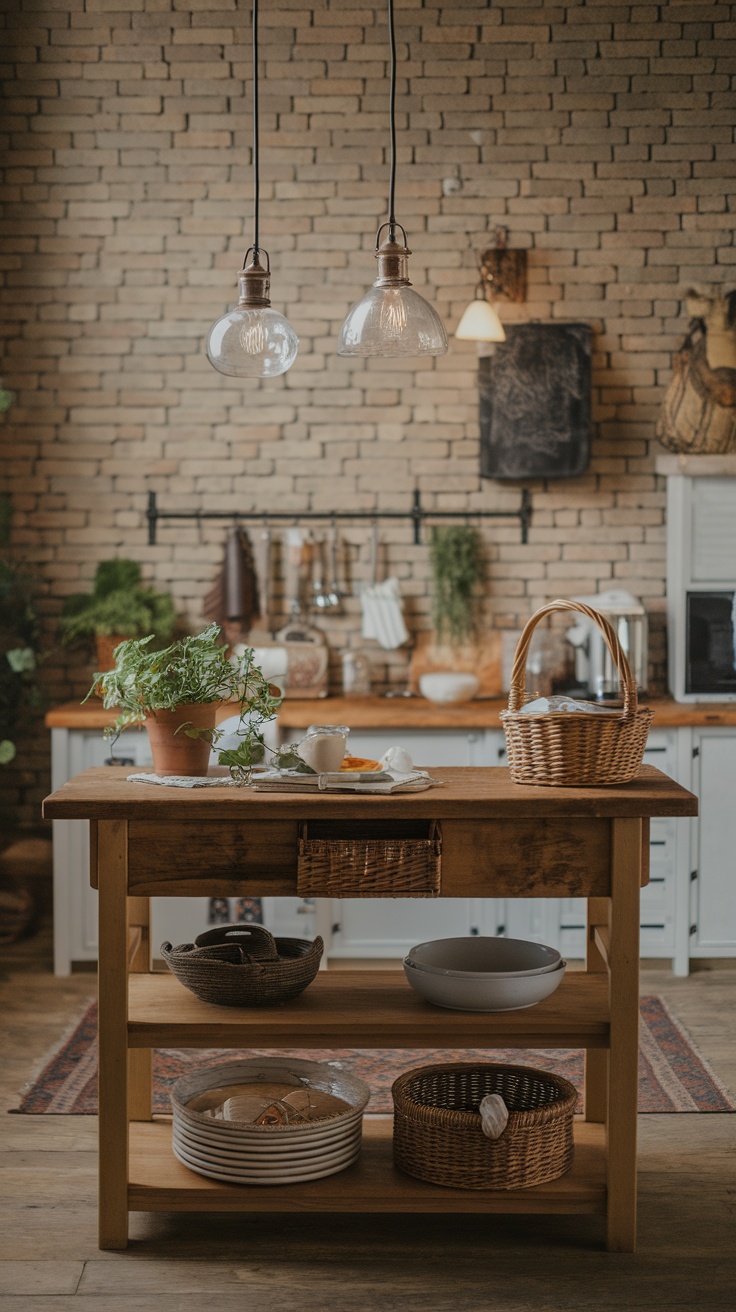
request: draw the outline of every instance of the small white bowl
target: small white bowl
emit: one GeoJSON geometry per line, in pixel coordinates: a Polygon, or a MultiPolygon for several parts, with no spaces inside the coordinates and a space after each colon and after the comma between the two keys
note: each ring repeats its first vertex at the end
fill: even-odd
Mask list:
{"type": "Polygon", "coordinates": [[[474,673],[452,672],[436,672],[422,675],[419,680],[419,688],[422,696],[435,703],[451,705],[461,703],[473,698],[479,689],[480,681],[474,673]]]}
{"type": "Polygon", "coordinates": [[[566,963],[562,960],[556,969],[536,975],[499,977],[477,974],[473,977],[445,974],[439,975],[417,967],[407,957],[403,963],[406,976],[411,987],[428,1002],[448,1009],[477,1012],[502,1012],[532,1007],[553,993],[559,986],[565,974],[566,963]]]}
{"type": "Polygon", "coordinates": [[[512,938],[483,936],[464,936],[429,941],[415,945],[407,955],[407,960],[413,965],[430,973],[463,977],[503,978],[531,976],[550,972],[558,968],[562,958],[558,950],[539,943],[512,938]]]}

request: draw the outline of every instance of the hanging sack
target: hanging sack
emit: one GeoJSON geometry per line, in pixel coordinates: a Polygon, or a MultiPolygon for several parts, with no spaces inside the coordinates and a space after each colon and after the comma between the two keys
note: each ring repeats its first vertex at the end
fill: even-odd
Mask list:
{"type": "Polygon", "coordinates": [[[676,452],[686,454],[726,454],[736,451],[736,370],[729,368],[710,369],[706,358],[705,333],[697,321],[674,358],[672,377],[666,392],[656,430],[657,437],[664,446],[676,452]]]}

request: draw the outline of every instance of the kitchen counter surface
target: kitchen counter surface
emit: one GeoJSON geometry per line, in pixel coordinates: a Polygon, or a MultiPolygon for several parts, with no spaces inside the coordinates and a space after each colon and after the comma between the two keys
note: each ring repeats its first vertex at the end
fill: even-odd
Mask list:
{"type": "MultiPolygon", "coordinates": [[[[499,712],[506,708],[506,699],[477,700],[455,706],[441,707],[420,697],[389,697],[373,696],[364,698],[286,699],[279,710],[279,722],[283,729],[303,729],[314,723],[347,724],[352,728],[461,729],[500,729],[499,712]]],[[[669,697],[646,700],[654,712],[653,728],[720,725],[736,727],[736,703],[680,704],[669,697]]],[[[102,729],[114,722],[114,712],[105,710],[97,703],[78,704],[70,701],[47,712],[45,722],[48,728],[102,729]]],[[[224,704],[217,719],[222,719],[233,713],[235,707],[224,704]]]]}

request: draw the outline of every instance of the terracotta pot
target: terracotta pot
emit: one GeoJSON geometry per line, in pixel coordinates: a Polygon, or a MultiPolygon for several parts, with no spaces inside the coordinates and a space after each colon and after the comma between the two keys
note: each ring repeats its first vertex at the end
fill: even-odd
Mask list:
{"type": "Polygon", "coordinates": [[[207,773],[211,747],[207,740],[190,738],[184,731],[176,733],[177,728],[186,723],[192,723],[198,728],[215,728],[217,703],[213,703],[183,705],[172,711],[157,711],[148,715],[145,722],[152,750],[155,774],[166,775],[203,776],[207,773]]]}
{"type": "Polygon", "coordinates": [[[100,673],[111,670],[116,666],[113,655],[114,649],[126,638],[121,635],[97,635],[95,640],[96,646],[96,656],[97,662],[96,671],[100,673]]]}

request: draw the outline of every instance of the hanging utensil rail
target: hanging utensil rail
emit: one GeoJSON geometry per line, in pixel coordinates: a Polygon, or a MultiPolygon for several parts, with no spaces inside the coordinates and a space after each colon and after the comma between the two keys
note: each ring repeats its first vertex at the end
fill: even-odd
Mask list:
{"type": "Polygon", "coordinates": [[[158,508],[156,492],[149,492],[147,513],[149,545],[156,545],[158,520],[214,520],[266,522],[277,521],[299,522],[305,520],[315,520],[324,522],[343,521],[410,520],[414,526],[414,544],[421,544],[421,527],[424,520],[457,520],[514,519],[519,520],[522,544],[527,544],[532,514],[532,502],[530,490],[523,488],[520,504],[517,510],[439,511],[423,509],[419,489],[414,490],[412,506],[409,511],[301,512],[286,511],[280,512],[253,511],[249,512],[223,511],[163,511],[158,508]]]}

